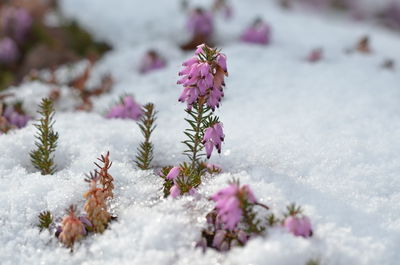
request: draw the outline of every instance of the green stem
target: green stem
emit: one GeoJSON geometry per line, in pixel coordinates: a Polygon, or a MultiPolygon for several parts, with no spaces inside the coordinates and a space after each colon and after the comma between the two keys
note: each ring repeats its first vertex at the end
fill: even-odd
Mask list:
{"type": "Polygon", "coordinates": [[[201,138],[201,134],[202,124],[204,109],[203,104],[196,104],[192,107],[196,108],[197,113],[194,140],[194,147],[192,156],[191,161],[192,162],[191,166],[193,170],[197,169],[198,167],[199,157],[199,153],[202,149],[201,138]]]}

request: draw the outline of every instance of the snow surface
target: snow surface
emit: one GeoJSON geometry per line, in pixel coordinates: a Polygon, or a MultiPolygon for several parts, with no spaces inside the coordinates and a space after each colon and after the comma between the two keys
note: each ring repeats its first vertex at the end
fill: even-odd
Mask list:
{"type": "MultiPolygon", "coordinates": [[[[55,157],[59,170],[54,176],[41,176],[30,164],[29,151],[33,149],[35,130],[31,122],[26,128],[0,136],[0,264],[178,264],[304,264],[311,258],[318,259],[324,264],[398,264],[400,239],[400,73],[398,68],[392,71],[382,69],[380,65],[388,57],[400,62],[400,37],[394,33],[373,25],[280,10],[268,1],[232,1],[236,10],[234,20],[226,23],[222,18],[217,21],[217,44],[228,57],[230,75],[227,81],[226,97],[218,113],[224,123],[226,139],[221,156],[214,155],[211,161],[222,166],[225,173],[206,179],[195,198],[187,196],[176,200],[161,199],[161,180],[151,171],[136,170],[132,161],[141,138],[137,125],[132,121],[104,119],[103,114],[122,93],[133,93],[140,103],[154,102],[159,112],[154,138],[156,166],[175,165],[182,161],[184,118],[184,105],[176,102],[181,88],[175,84],[180,63],[191,54],[181,52],[176,46],[189,38],[183,32],[184,17],[177,2],[167,0],[149,1],[117,0],[62,0],[64,13],[76,18],[100,39],[109,41],[117,48],[105,56],[96,66],[92,83],[96,83],[102,73],[111,72],[117,82],[113,92],[97,99],[94,113],[71,113],[73,96],[66,87],[61,89],[66,100],[58,105],[55,129],[61,134],[55,157]],[[270,206],[279,215],[288,203],[295,202],[303,206],[314,227],[314,236],[310,239],[297,238],[278,229],[271,229],[266,237],[251,240],[248,245],[223,254],[210,250],[204,254],[194,247],[205,221],[204,216],[213,206],[206,198],[225,185],[233,176],[250,185],[258,198],[270,206]],[[111,172],[115,179],[116,193],[113,210],[119,217],[104,234],[86,238],[72,254],[47,232],[40,233],[36,227],[38,212],[47,209],[60,218],[70,204],[83,205],[84,175],[94,168],[92,162],[108,149],[111,153],[112,165],[111,172]],[[237,38],[242,29],[257,15],[264,17],[273,27],[273,41],[270,46],[262,47],[238,43],[237,38]],[[143,76],[135,71],[142,56],[148,48],[156,48],[168,61],[168,68],[143,76]],[[374,52],[370,55],[344,53],[364,34],[370,35],[374,52]],[[317,64],[309,64],[303,60],[310,50],[322,46],[325,51],[325,59],[317,64]]],[[[51,87],[34,81],[13,89],[25,102],[25,107],[33,113],[41,97],[47,95],[51,87]]],[[[65,69],[58,73],[63,77],[73,73],[65,69]]]]}

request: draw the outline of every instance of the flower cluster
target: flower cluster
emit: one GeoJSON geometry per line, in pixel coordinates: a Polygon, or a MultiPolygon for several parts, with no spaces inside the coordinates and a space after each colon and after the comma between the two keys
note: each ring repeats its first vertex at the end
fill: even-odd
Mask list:
{"type": "Polygon", "coordinates": [[[112,118],[129,119],[136,120],[136,121],[140,119],[142,115],[142,110],[141,106],[137,103],[135,101],[133,97],[131,96],[125,96],[122,101],[122,102],[112,107],[108,114],[105,116],[108,118],[112,118]]]}
{"type": "Polygon", "coordinates": [[[223,132],[222,125],[221,123],[217,123],[212,126],[207,128],[205,131],[203,138],[203,143],[205,147],[208,160],[210,157],[214,147],[218,150],[218,153],[221,153],[221,145],[224,140],[224,136],[223,132]]]}
{"type": "Polygon", "coordinates": [[[226,56],[222,53],[203,44],[198,46],[194,57],[191,58],[183,63],[184,69],[178,73],[180,76],[184,76],[176,83],[183,85],[184,89],[179,98],[179,102],[186,102],[189,110],[192,106],[195,102],[206,102],[208,107],[209,107],[213,110],[218,107],[221,100],[224,95],[223,90],[224,84],[224,77],[228,75],[227,69],[226,56]]]}
{"type": "Polygon", "coordinates": [[[320,61],[323,57],[323,49],[321,48],[316,48],[312,50],[311,50],[309,54],[306,59],[308,62],[313,63],[320,61]]]}
{"type": "Polygon", "coordinates": [[[6,6],[0,10],[0,31],[5,33],[1,35],[4,37],[0,39],[0,65],[5,65],[7,66],[12,65],[19,59],[20,55],[20,51],[19,46],[22,46],[27,38],[32,26],[32,18],[26,9],[22,8],[17,8],[10,6],[6,6]]]}
{"type": "Polygon", "coordinates": [[[252,25],[247,29],[245,30],[241,36],[241,39],[243,42],[252,43],[265,45],[269,43],[271,38],[271,30],[269,26],[262,20],[260,19],[256,19],[252,25]]]}
{"type": "Polygon", "coordinates": [[[190,12],[187,24],[187,28],[189,32],[193,34],[193,36],[202,36],[206,38],[210,37],[213,32],[214,28],[213,22],[213,18],[211,13],[206,11],[201,8],[196,8],[190,12]]]}
{"type": "Polygon", "coordinates": [[[236,183],[231,183],[228,187],[221,190],[212,196],[211,198],[216,204],[217,220],[228,230],[234,230],[237,226],[242,217],[243,212],[244,202],[252,204],[256,203],[256,199],[252,191],[248,185],[244,185],[241,187],[236,183]]]}
{"type": "Polygon", "coordinates": [[[180,166],[178,167],[172,167],[169,172],[166,176],[166,180],[172,181],[173,183],[172,187],[170,188],[169,193],[172,198],[175,198],[182,194],[187,193],[187,192],[191,195],[195,194],[197,192],[196,191],[189,182],[189,178],[184,174],[186,170],[185,171],[185,166],[180,166]]]}
{"type": "Polygon", "coordinates": [[[312,236],[312,232],[311,223],[308,217],[301,215],[301,208],[297,207],[293,204],[287,207],[289,212],[285,214],[283,219],[276,218],[272,213],[266,218],[259,218],[255,210],[257,205],[269,211],[269,207],[259,202],[248,185],[240,186],[238,182],[233,182],[227,187],[219,191],[210,197],[215,203],[215,208],[206,216],[207,226],[202,232],[201,239],[196,245],[204,250],[208,247],[216,249],[219,251],[226,251],[235,246],[244,246],[250,238],[263,234],[267,227],[278,227],[282,228],[296,236],[308,237],[312,236]]]}
{"type": "Polygon", "coordinates": [[[223,15],[226,20],[231,19],[233,15],[233,9],[231,5],[225,0],[215,0],[213,5],[213,9],[214,11],[218,11],[222,12],[223,15]]]}
{"type": "Polygon", "coordinates": [[[18,48],[16,44],[12,39],[8,37],[3,37],[5,38],[0,39],[0,65],[9,65],[13,63],[17,60],[19,56],[19,52],[18,48]]]}
{"type": "Polygon", "coordinates": [[[294,216],[290,216],[286,218],[284,222],[284,226],[287,230],[289,232],[296,236],[308,237],[312,236],[312,231],[310,219],[306,216],[298,217],[294,216]]]}
{"type": "Polygon", "coordinates": [[[139,72],[143,74],[156,70],[164,68],[166,65],[166,61],[156,52],[152,50],[149,50],[144,56],[140,64],[139,71],[139,72]]]}
{"type": "Polygon", "coordinates": [[[22,8],[17,8],[9,6],[6,7],[0,12],[1,16],[1,21],[0,23],[6,35],[11,37],[20,44],[26,39],[29,32],[32,26],[33,21],[32,17],[26,9],[22,8]]]}
{"type": "Polygon", "coordinates": [[[307,238],[307,237],[311,237],[313,233],[311,224],[310,219],[306,216],[302,214],[302,211],[300,207],[296,207],[296,204],[292,204],[287,207],[287,214],[285,214],[286,218],[282,222],[285,229],[290,233],[291,233],[296,236],[301,236],[307,238]]]}
{"type": "Polygon", "coordinates": [[[22,109],[22,105],[18,103],[13,106],[9,105],[4,108],[4,111],[2,106],[0,103],[0,134],[5,133],[9,130],[15,128],[20,128],[25,127],[30,118],[28,115],[26,115],[22,109]]]}

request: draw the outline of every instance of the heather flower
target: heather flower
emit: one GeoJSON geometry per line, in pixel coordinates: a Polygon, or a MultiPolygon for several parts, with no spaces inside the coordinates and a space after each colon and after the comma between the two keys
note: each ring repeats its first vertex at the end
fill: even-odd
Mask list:
{"type": "Polygon", "coordinates": [[[271,30],[269,26],[263,21],[260,19],[256,19],[254,23],[247,29],[245,30],[241,36],[241,40],[245,42],[265,45],[269,43],[271,38],[271,30]]]}
{"type": "Polygon", "coordinates": [[[0,14],[2,19],[0,23],[2,26],[5,33],[15,39],[18,43],[22,43],[26,39],[29,32],[32,26],[33,21],[32,17],[26,9],[22,8],[6,7],[0,14]]]}
{"type": "Polygon", "coordinates": [[[256,203],[256,199],[252,191],[248,185],[244,185],[241,187],[236,183],[231,183],[228,187],[221,190],[214,194],[214,195],[210,198],[216,202],[217,217],[218,221],[222,223],[225,229],[232,230],[236,228],[242,217],[243,211],[244,203],[256,203]]]}
{"type": "Polygon", "coordinates": [[[213,241],[212,246],[218,249],[220,249],[222,244],[224,243],[224,240],[227,234],[227,231],[223,230],[219,230],[215,233],[213,241]]]}
{"type": "Polygon", "coordinates": [[[233,15],[233,8],[228,4],[226,0],[215,0],[214,2],[213,9],[216,11],[221,11],[223,15],[226,20],[231,19],[233,15]]]}
{"type": "Polygon", "coordinates": [[[174,180],[175,179],[179,176],[180,172],[180,167],[173,167],[170,171],[166,177],[166,179],[170,180],[174,180]]]}
{"type": "Polygon", "coordinates": [[[321,60],[323,56],[323,50],[320,48],[316,48],[318,49],[313,49],[309,54],[306,59],[307,59],[307,61],[312,63],[317,62],[321,60]]]}
{"type": "Polygon", "coordinates": [[[134,101],[133,97],[131,96],[125,96],[122,103],[115,105],[109,112],[106,116],[108,118],[117,118],[126,119],[139,120],[142,115],[142,110],[140,105],[134,101]]]}
{"type": "Polygon", "coordinates": [[[396,28],[400,28],[400,4],[394,1],[393,2],[392,1],[384,12],[384,18],[387,24],[392,27],[396,28]]]}
{"type": "Polygon", "coordinates": [[[0,66],[1,64],[8,65],[14,63],[18,58],[19,57],[19,53],[18,48],[16,44],[11,38],[7,37],[0,39],[0,66]]]}
{"type": "Polygon", "coordinates": [[[222,170],[221,166],[215,164],[209,163],[204,163],[204,166],[207,168],[208,172],[212,174],[213,173],[221,173],[222,171],[222,170]]]}
{"type": "Polygon", "coordinates": [[[185,193],[189,193],[190,195],[194,195],[197,193],[195,189],[188,182],[189,180],[187,176],[185,176],[183,170],[179,167],[173,167],[166,176],[165,179],[168,180],[172,180],[173,184],[170,189],[169,193],[173,199],[185,193]]]}
{"type": "Polygon", "coordinates": [[[140,67],[139,69],[140,73],[147,73],[151,71],[163,68],[166,66],[166,63],[164,59],[160,57],[158,53],[154,51],[150,50],[152,51],[148,51],[144,56],[141,62],[140,67]]]}
{"type": "Polygon", "coordinates": [[[206,38],[210,37],[213,32],[214,28],[213,22],[213,18],[211,13],[202,9],[203,8],[197,8],[190,12],[187,24],[187,28],[193,35],[194,36],[200,35],[206,37],[206,38]]]}
{"type": "Polygon", "coordinates": [[[286,230],[296,236],[301,236],[306,238],[312,236],[312,228],[310,220],[307,216],[305,216],[299,217],[291,215],[293,216],[289,216],[285,219],[283,224],[286,230]]]}
{"type": "Polygon", "coordinates": [[[185,68],[179,72],[179,76],[184,76],[176,83],[183,85],[184,89],[179,98],[179,102],[186,102],[189,110],[193,104],[199,101],[206,102],[207,106],[214,110],[219,107],[219,103],[224,95],[223,91],[224,81],[224,77],[228,75],[226,60],[226,56],[214,49],[212,49],[203,44],[198,46],[195,52],[195,56],[186,61],[182,64],[185,68]]]}
{"type": "Polygon", "coordinates": [[[59,234],[58,238],[65,246],[70,247],[72,248],[75,242],[82,238],[82,236],[86,234],[86,230],[84,225],[80,219],[76,216],[75,211],[76,211],[75,207],[71,206],[68,215],[63,218],[59,234]]]}
{"type": "Polygon", "coordinates": [[[3,115],[6,120],[7,118],[8,123],[13,127],[20,128],[25,127],[27,123],[30,119],[30,117],[22,113],[22,111],[17,111],[14,107],[8,106],[7,106],[4,111],[3,115]]]}
{"type": "Polygon", "coordinates": [[[218,151],[218,153],[221,153],[221,145],[224,140],[224,136],[223,132],[222,125],[221,123],[217,123],[212,126],[207,128],[205,131],[203,138],[203,143],[205,147],[208,160],[210,157],[214,147],[215,146],[218,151]]]}
{"type": "Polygon", "coordinates": [[[179,186],[176,184],[175,184],[171,187],[170,192],[170,194],[172,198],[175,198],[179,196],[180,194],[181,196],[181,192],[179,186]]]}

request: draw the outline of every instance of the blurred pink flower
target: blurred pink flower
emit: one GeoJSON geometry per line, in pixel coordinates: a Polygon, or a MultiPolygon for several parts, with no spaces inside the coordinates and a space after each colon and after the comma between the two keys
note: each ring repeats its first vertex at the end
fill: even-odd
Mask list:
{"type": "Polygon", "coordinates": [[[300,217],[294,216],[290,216],[285,219],[284,224],[283,224],[286,230],[296,236],[309,237],[313,236],[312,235],[312,228],[311,223],[308,217],[306,216],[300,217]]]}
{"type": "Polygon", "coordinates": [[[139,69],[140,73],[146,73],[156,70],[164,68],[166,65],[166,63],[164,59],[159,56],[159,54],[154,51],[148,51],[144,56],[141,62],[140,67],[139,69]]]}
{"type": "Polygon", "coordinates": [[[262,44],[265,45],[269,43],[271,38],[271,30],[269,26],[263,21],[261,19],[257,19],[250,27],[245,30],[241,36],[241,40],[248,43],[262,44]]]}
{"type": "Polygon", "coordinates": [[[16,111],[13,107],[9,106],[7,106],[3,114],[4,118],[6,118],[9,123],[14,126],[18,128],[20,128],[25,127],[30,118],[29,116],[22,113],[16,111]]]}
{"type": "Polygon", "coordinates": [[[1,17],[1,23],[4,28],[4,32],[9,36],[15,39],[19,44],[23,43],[26,39],[29,32],[32,26],[33,21],[32,17],[26,9],[22,8],[7,7],[0,13],[1,17]]]}
{"type": "Polygon", "coordinates": [[[194,36],[199,35],[205,36],[206,37],[210,37],[213,32],[214,29],[212,13],[206,11],[201,8],[196,8],[190,12],[187,24],[187,28],[194,36]]]}
{"type": "Polygon", "coordinates": [[[142,110],[140,105],[134,101],[133,97],[129,96],[125,96],[127,97],[124,97],[123,102],[114,106],[109,112],[106,116],[108,118],[116,118],[127,119],[138,120],[141,118],[142,114],[142,110]]]}
{"type": "Polygon", "coordinates": [[[247,201],[249,203],[255,203],[256,200],[252,191],[247,184],[241,187],[236,183],[232,183],[227,187],[219,191],[210,197],[215,201],[216,205],[217,217],[222,224],[224,224],[224,228],[230,230],[234,230],[237,226],[241,219],[243,212],[242,207],[244,206],[240,203],[243,201],[247,201]]]}
{"type": "Polygon", "coordinates": [[[8,37],[4,37],[6,38],[0,39],[0,64],[8,65],[13,63],[18,59],[19,55],[18,47],[12,39],[8,37]]]}

